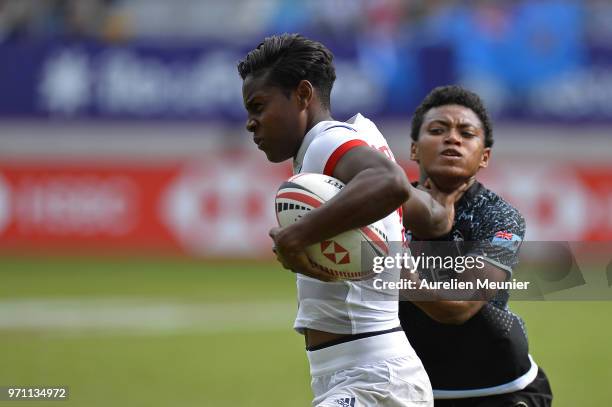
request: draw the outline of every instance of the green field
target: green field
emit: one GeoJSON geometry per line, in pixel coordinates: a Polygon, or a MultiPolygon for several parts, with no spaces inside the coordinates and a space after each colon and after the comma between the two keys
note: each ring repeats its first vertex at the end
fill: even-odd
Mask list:
{"type": "MultiPolygon", "coordinates": [[[[1,257],[0,262],[0,386],[69,386],[70,398],[65,402],[16,402],[0,401],[0,405],[69,406],[306,406],[310,405],[309,374],[301,337],[291,330],[295,309],[295,280],[292,274],[271,263],[210,262],[163,259],[146,260],[133,258],[94,259],[90,258],[46,258],[30,259],[1,257]]],[[[556,407],[595,406],[612,406],[612,325],[612,302],[517,302],[511,307],[525,319],[529,331],[532,356],[545,368],[552,382],[556,407]]]]}

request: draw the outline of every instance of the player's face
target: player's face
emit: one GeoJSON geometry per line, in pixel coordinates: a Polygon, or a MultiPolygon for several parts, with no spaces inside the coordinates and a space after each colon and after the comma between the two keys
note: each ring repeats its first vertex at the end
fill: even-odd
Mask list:
{"type": "Polygon", "coordinates": [[[418,140],[412,145],[411,158],[419,163],[421,170],[434,181],[438,180],[443,181],[467,179],[475,175],[479,169],[487,166],[491,148],[484,148],[484,131],[482,123],[478,117],[471,109],[458,105],[445,105],[433,108],[426,113],[420,131],[418,140]]]}
{"type": "Polygon", "coordinates": [[[266,83],[266,74],[255,76],[250,75],[245,78],[242,89],[244,104],[248,114],[246,129],[253,134],[253,140],[266,155],[270,162],[281,162],[293,157],[297,152],[306,130],[306,116],[305,112],[298,102],[295,92],[291,92],[288,96],[283,89],[266,83]]]}

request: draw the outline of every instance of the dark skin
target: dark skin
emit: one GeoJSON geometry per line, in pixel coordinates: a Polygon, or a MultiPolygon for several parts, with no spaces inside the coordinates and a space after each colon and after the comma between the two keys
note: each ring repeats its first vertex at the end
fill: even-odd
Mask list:
{"type": "MultiPolygon", "coordinates": [[[[411,159],[419,164],[421,177],[420,182],[429,185],[432,198],[440,202],[454,218],[454,203],[460,199],[464,191],[475,182],[477,171],[488,166],[491,149],[485,146],[483,125],[477,115],[469,108],[458,105],[445,105],[430,109],[425,115],[418,140],[411,145],[411,159]]],[[[456,324],[463,324],[472,317],[495,295],[495,291],[481,292],[481,299],[475,301],[453,300],[444,300],[444,293],[425,290],[419,294],[425,300],[412,302],[433,319],[441,323],[456,324]]],[[[504,271],[486,262],[484,270],[466,270],[462,277],[467,281],[486,275],[490,280],[504,281],[507,275],[504,271]]],[[[448,230],[443,233],[433,233],[423,236],[413,230],[414,235],[421,239],[435,238],[447,234],[448,230]]],[[[413,274],[409,277],[418,281],[417,275],[413,274]]]]}

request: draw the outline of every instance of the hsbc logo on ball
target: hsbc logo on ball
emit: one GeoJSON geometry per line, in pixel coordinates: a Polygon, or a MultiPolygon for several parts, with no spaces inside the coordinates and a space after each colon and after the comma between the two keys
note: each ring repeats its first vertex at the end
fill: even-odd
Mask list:
{"type": "Polygon", "coordinates": [[[11,195],[8,183],[7,183],[4,178],[0,173],[0,233],[2,233],[10,222],[11,216],[11,205],[10,207],[11,199],[11,195]]]}
{"type": "Polygon", "coordinates": [[[334,241],[327,240],[320,243],[320,247],[322,254],[332,262],[337,265],[350,263],[350,255],[347,249],[334,241]]]}

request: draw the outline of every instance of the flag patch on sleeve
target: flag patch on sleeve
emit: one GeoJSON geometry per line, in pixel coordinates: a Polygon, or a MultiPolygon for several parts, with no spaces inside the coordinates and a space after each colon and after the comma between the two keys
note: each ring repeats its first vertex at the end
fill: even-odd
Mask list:
{"type": "Polygon", "coordinates": [[[514,253],[518,248],[522,241],[521,237],[515,234],[505,231],[499,231],[495,233],[491,243],[496,246],[500,246],[513,251],[514,253]]]}

